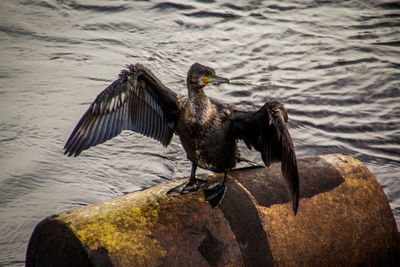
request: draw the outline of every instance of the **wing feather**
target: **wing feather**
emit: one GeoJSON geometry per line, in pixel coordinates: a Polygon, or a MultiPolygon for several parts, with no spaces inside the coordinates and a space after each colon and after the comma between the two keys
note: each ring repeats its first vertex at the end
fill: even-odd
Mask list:
{"type": "Polygon", "coordinates": [[[292,207],[295,214],[297,213],[299,194],[299,180],[296,156],[293,143],[286,124],[288,119],[286,110],[280,102],[276,101],[272,101],[266,103],[262,108],[255,112],[250,112],[235,110],[232,116],[232,129],[233,133],[237,139],[242,139],[250,150],[253,147],[260,152],[263,161],[267,167],[274,162],[281,162],[281,168],[282,174],[286,182],[292,201],[292,207]]]}
{"type": "Polygon", "coordinates": [[[127,69],[122,71],[118,79],[112,83],[98,95],[75,127],[64,147],[64,154],[71,156],[78,156],[82,151],[98,144],[100,144],[118,135],[124,130],[131,130],[160,141],[164,146],[168,145],[172,137],[179,111],[177,104],[177,94],[165,86],[156,78],[152,72],[140,64],[129,65],[127,69]]]}

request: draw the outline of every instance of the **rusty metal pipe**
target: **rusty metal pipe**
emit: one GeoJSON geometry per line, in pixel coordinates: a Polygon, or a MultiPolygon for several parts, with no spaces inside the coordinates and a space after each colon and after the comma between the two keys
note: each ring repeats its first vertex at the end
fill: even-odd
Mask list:
{"type": "MultiPolygon", "coordinates": [[[[387,200],[375,178],[363,164],[352,157],[335,154],[298,160],[300,179],[300,203],[297,215],[293,216],[289,195],[282,177],[279,163],[266,168],[251,168],[235,170],[229,173],[226,195],[219,207],[214,209],[205,201],[201,191],[185,195],[166,195],[168,190],[182,181],[176,181],[61,213],[45,219],[37,225],[31,237],[27,250],[26,265],[31,266],[341,266],[370,265],[383,266],[399,266],[400,245],[396,225],[387,200]]],[[[220,175],[209,174],[201,178],[220,179],[220,175]]]]}

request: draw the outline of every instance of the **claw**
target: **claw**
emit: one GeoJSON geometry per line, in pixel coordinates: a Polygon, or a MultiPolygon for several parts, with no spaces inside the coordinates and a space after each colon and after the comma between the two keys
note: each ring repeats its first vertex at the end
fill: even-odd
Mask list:
{"type": "Polygon", "coordinates": [[[177,186],[169,190],[167,193],[168,194],[174,193],[185,194],[199,190],[200,188],[204,188],[204,192],[205,198],[215,209],[221,202],[224,196],[226,191],[226,187],[225,185],[227,177],[227,171],[225,171],[224,176],[222,183],[217,182],[205,188],[204,187],[208,182],[207,180],[197,179],[195,175],[196,171],[197,165],[196,163],[192,163],[191,175],[188,181],[177,186]]]}

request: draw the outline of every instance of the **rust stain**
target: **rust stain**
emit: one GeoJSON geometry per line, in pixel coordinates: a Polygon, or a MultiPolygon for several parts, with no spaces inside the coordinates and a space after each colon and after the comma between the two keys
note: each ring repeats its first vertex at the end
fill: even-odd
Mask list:
{"type": "Polygon", "coordinates": [[[297,216],[292,216],[290,203],[273,205],[269,208],[260,206],[259,209],[262,213],[264,228],[268,235],[275,265],[280,266],[300,266],[341,264],[351,266],[368,263],[371,259],[370,255],[378,255],[383,261],[390,256],[392,249],[387,249],[388,245],[395,247],[397,242],[388,233],[388,229],[393,228],[394,221],[385,196],[375,179],[368,169],[357,160],[351,157],[339,155],[328,155],[322,157],[337,168],[344,178],[345,182],[327,192],[322,193],[309,198],[302,198],[297,216]]]}

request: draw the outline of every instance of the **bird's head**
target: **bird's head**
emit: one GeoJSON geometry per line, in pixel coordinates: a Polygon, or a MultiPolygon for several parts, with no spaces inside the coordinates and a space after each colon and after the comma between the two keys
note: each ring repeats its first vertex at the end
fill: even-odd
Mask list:
{"type": "Polygon", "coordinates": [[[191,89],[202,88],[209,84],[229,83],[229,79],[216,75],[215,71],[213,68],[202,65],[198,63],[194,63],[190,68],[187,75],[187,81],[188,89],[191,89]]]}

